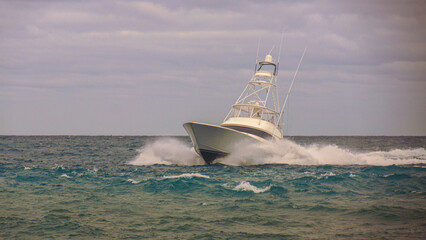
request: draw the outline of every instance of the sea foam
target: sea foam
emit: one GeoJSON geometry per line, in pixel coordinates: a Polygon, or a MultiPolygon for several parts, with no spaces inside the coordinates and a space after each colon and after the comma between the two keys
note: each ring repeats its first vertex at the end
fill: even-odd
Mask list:
{"type": "Polygon", "coordinates": [[[263,188],[259,188],[250,184],[250,182],[244,181],[242,181],[241,183],[234,188],[234,190],[239,191],[251,191],[255,193],[260,193],[265,192],[269,190],[270,190],[271,186],[270,186],[263,188]]]}
{"type": "Polygon", "coordinates": [[[191,178],[195,177],[202,178],[210,178],[209,176],[197,173],[184,173],[184,174],[173,176],[163,176],[164,179],[168,179],[181,178],[191,178]]]}
{"type": "Polygon", "coordinates": [[[127,182],[130,182],[134,184],[138,184],[140,181],[132,179],[129,178],[128,180],[127,178],[127,182]]]}

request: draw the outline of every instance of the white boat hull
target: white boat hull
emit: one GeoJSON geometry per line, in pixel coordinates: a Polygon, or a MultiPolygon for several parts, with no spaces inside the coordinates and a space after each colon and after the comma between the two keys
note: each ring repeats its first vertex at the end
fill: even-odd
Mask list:
{"type": "Polygon", "coordinates": [[[193,143],[195,151],[202,157],[207,164],[211,164],[215,159],[219,158],[224,157],[232,152],[236,145],[242,142],[245,144],[255,143],[261,142],[265,142],[266,140],[257,136],[247,133],[241,132],[228,128],[209,124],[192,122],[189,122],[182,125],[188,133],[193,143]]]}

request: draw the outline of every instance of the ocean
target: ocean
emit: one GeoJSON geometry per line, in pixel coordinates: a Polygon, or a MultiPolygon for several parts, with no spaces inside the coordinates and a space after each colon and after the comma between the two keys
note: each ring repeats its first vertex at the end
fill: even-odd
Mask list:
{"type": "Polygon", "coordinates": [[[241,146],[233,154],[213,165],[207,166],[195,155],[189,137],[114,136],[0,136],[0,239],[426,239],[426,137],[289,137],[279,142],[253,146],[241,146]]]}

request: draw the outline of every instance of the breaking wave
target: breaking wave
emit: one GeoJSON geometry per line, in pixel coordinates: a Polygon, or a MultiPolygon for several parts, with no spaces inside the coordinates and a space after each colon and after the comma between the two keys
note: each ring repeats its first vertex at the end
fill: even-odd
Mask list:
{"type": "MultiPolygon", "coordinates": [[[[378,151],[358,153],[333,145],[319,145],[315,144],[307,146],[303,146],[289,140],[284,139],[279,141],[272,141],[267,143],[247,145],[237,145],[233,152],[225,158],[219,159],[216,162],[226,165],[235,166],[261,165],[270,164],[309,165],[361,165],[384,166],[395,165],[426,164],[426,151],[424,148],[408,149],[397,149],[389,151],[378,151]]],[[[196,165],[204,165],[203,161],[189,144],[172,138],[158,140],[143,147],[140,151],[139,155],[128,164],[135,165],[152,165],[156,164],[189,166],[196,165]]]]}
{"type": "Polygon", "coordinates": [[[267,191],[271,189],[271,186],[270,186],[263,188],[259,188],[250,184],[250,182],[242,181],[240,184],[235,187],[234,190],[239,191],[251,191],[255,193],[262,193],[267,191]]]}
{"type": "Polygon", "coordinates": [[[132,179],[127,179],[127,182],[132,182],[130,183],[136,184],[140,183],[140,181],[132,179]]]}
{"type": "Polygon", "coordinates": [[[195,177],[202,178],[210,178],[209,176],[200,174],[198,173],[184,173],[184,174],[173,176],[163,176],[164,179],[168,179],[181,178],[191,178],[195,177]]]}

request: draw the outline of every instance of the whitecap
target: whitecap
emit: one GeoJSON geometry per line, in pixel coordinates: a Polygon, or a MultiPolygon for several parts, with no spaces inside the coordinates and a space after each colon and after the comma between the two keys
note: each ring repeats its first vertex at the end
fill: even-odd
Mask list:
{"type": "Polygon", "coordinates": [[[59,177],[71,178],[73,177],[71,177],[66,174],[63,174],[59,177]]]}
{"type": "Polygon", "coordinates": [[[134,184],[139,184],[137,183],[141,182],[133,179],[127,179],[128,182],[130,182],[134,184]]]}
{"type": "Polygon", "coordinates": [[[53,166],[52,169],[61,170],[65,170],[65,167],[61,164],[62,165],[55,164],[54,168],[53,166]]]}
{"type": "Polygon", "coordinates": [[[317,178],[319,179],[324,178],[328,178],[329,176],[333,176],[337,175],[332,172],[325,172],[327,173],[319,174],[321,175],[317,178]]]}
{"type": "Polygon", "coordinates": [[[393,173],[392,174],[387,174],[382,176],[385,178],[391,177],[396,175],[393,173]]]}
{"type": "Polygon", "coordinates": [[[270,186],[263,188],[256,188],[258,187],[251,185],[249,182],[243,181],[241,183],[235,187],[234,188],[233,190],[240,191],[251,191],[255,193],[260,193],[268,191],[271,187],[272,186],[270,186]]]}
{"type": "Polygon", "coordinates": [[[164,179],[168,179],[181,178],[191,178],[195,177],[202,178],[210,178],[209,176],[200,174],[198,173],[186,173],[182,174],[174,176],[163,176],[164,179]]]}
{"type": "Polygon", "coordinates": [[[92,168],[94,169],[87,169],[87,172],[90,174],[95,174],[99,171],[98,168],[94,167],[92,168]]]}

